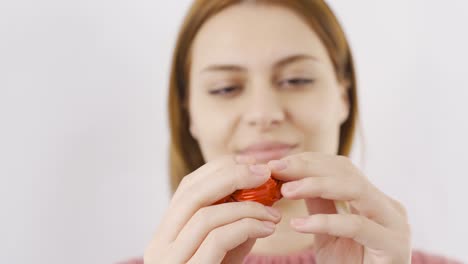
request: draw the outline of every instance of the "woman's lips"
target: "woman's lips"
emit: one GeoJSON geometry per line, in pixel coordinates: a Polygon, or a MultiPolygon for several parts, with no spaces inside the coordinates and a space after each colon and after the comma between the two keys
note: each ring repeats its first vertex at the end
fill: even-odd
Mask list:
{"type": "Polygon", "coordinates": [[[296,145],[280,143],[259,143],[250,146],[244,150],[240,152],[241,155],[245,155],[254,157],[258,163],[266,163],[271,160],[275,160],[280,159],[286,156],[292,149],[296,147],[296,145]]]}

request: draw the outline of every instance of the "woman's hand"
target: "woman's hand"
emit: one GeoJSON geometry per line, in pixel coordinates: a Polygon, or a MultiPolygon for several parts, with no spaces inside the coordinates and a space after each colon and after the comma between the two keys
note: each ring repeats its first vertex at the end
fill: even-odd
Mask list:
{"type": "Polygon", "coordinates": [[[401,204],[383,193],[370,183],[367,179],[352,163],[349,159],[343,156],[337,156],[318,153],[303,153],[283,158],[278,161],[270,161],[268,164],[272,170],[274,178],[287,182],[283,184],[281,191],[285,199],[304,199],[308,208],[309,216],[291,221],[292,227],[299,232],[315,234],[314,244],[317,263],[382,264],[409,264],[411,260],[411,246],[410,229],[405,209],[401,204]],[[352,214],[337,214],[333,201],[347,201],[351,207],[352,214]]]}
{"type": "Polygon", "coordinates": [[[153,239],[144,254],[144,264],[210,263],[242,263],[245,256],[249,253],[257,238],[266,237],[274,233],[275,224],[279,222],[281,217],[277,210],[255,202],[240,202],[211,205],[217,201],[239,189],[255,188],[266,182],[270,178],[271,172],[267,165],[256,165],[250,166],[252,160],[245,157],[225,157],[206,164],[190,174],[184,177],[173,197],[171,202],[153,239]]]}

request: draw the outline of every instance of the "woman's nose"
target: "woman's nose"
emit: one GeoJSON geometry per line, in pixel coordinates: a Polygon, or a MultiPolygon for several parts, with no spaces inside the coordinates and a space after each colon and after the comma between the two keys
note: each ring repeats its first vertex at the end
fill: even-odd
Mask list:
{"type": "Polygon", "coordinates": [[[263,129],[267,129],[272,127],[277,126],[284,122],[285,118],[285,111],[278,97],[271,92],[267,93],[258,94],[251,99],[248,107],[246,108],[244,118],[247,125],[253,127],[257,127],[263,129]]]}

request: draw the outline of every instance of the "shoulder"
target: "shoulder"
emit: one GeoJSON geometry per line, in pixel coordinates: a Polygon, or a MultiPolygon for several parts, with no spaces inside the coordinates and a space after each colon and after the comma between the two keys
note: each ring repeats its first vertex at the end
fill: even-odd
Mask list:
{"type": "Polygon", "coordinates": [[[412,264],[463,264],[462,262],[454,260],[444,256],[438,255],[431,253],[425,252],[421,250],[413,250],[412,255],[412,264]]]}

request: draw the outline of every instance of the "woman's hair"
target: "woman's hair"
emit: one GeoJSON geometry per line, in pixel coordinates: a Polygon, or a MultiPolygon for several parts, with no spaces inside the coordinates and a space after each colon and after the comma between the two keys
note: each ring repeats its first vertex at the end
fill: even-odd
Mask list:
{"type": "Polygon", "coordinates": [[[206,21],[223,10],[234,5],[244,3],[274,5],[280,6],[291,10],[301,17],[317,34],[325,46],[331,59],[338,80],[349,83],[350,116],[342,125],[340,129],[339,149],[337,154],[349,156],[351,150],[358,117],[358,108],[355,71],[352,55],[345,35],[337,19],[327,4],[322,0],[212,0],[195,0],[188,12],[180,30],[173,55],[170,78],[168,102],[170,133],[170,155],[169,160],[170,186],[173,193],[184,176],[192,172],[205,163],[198,143],[191,135],[189,131],[188,93],[189,83],[189,73],[191,65],[191,48],[196,35],[206,21]]]}

